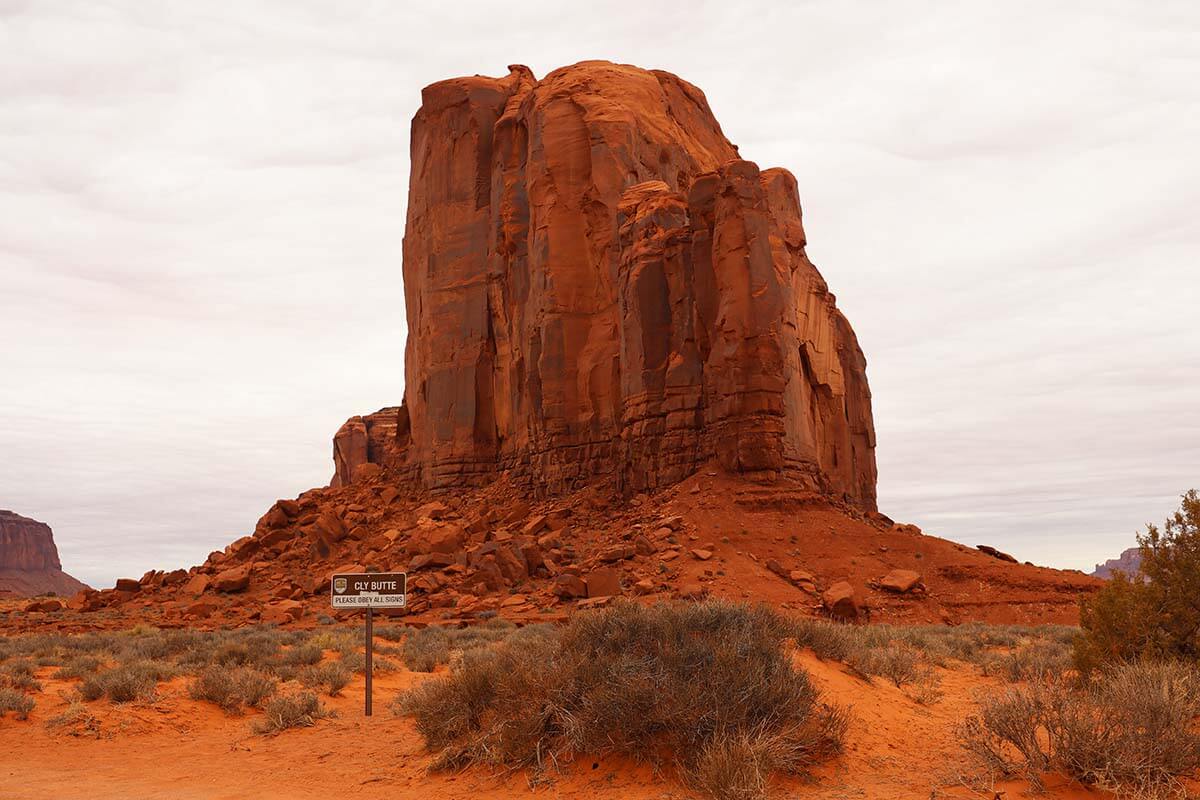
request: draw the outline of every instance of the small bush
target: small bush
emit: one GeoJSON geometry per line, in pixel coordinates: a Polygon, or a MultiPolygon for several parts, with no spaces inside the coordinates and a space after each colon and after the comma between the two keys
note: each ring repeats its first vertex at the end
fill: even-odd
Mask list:
{"type": "Polygon", "coordinates": [[[323,652],[320,646],[313,642],[294,645],[283,653],[280,660],[283,664],[291,666],[301,666],[318,664],[323,658],[323,652]]]}
{"type": "Polygon", "coordinates": [[[307,667],[300,671],[298,678],[302,684],[314,688],[323,688],[330,697],[340,695],[341,691],[351,680],[353,673],[349,667],[340,661],[332,661],[318,665],[307,667]]]}
{"type": "Polygon", "coordinates": [[[515,636],[492,647],[469,648],[446,676],[426,681],[400,698],[398,711],[412,715],[428,746],[436,751],[435,766],[450,768],[477,762],[539,768],[570,753],[616,753],[639,758],[658,753],[674,762],[680,774],[704,791],[760,792],[769,771],[801,772],[817,760],[840,749],[847,720],[842,712],[822,704],[806,673],[794,669],[786,646],[789,624],[771,610],[710,602],[645,608],[629,602],[575,616],[565,627],[515,636]]]}
{"type": "Polygon", "coordinates": [[[102,664],[99,658],[89,655],[79,655],[67,659],[56,672],[54,676],[58,680],[81,679],[98,671],[102,664]]]}
{"type": "Polygon", "coordinates": [[[1193,720],[1200,712],[1200,674],[1194,666],[1142,663],[1108,667],[1080,686],[1071,686],[1062,681],[1036,680],[1026,687],[1011,688],[983,699],[978,715],[968,718],[960,729],[960,740],[969,753],[994,772],[1004,775],[1023,773],[1036,786],[1040,786],[1040,775],[1053,767],[1086,784],[1120,788],[1152,796],[1175,785],[1180,777],[1191,775],[1200,767],[1200,736],[1194,731],[1193,720]]]}
{"type": "Polygon", "coordinates": [[[31,674],[23,671],[18,671],[13,673],[0,673],[0,687],[4,687],[23,692],[34,692],[41,691],[43,687],[42,683],[31,674]]]}
{"type": "Polygon", "coordinates": [[[315,721],[328,715],[315,694],[307,690],[293,694],[278,695],[270,699],[264,706],[264,718],[255,728],[256,732],[263,734],[279,732],[291,728],[313,726],[315,721]]]}
{"type": "Polygon", "coordinates": [[[1075,664],[1082,673],[1111,663],[1132,661],[1138,658],[1200,660],[1200,607],[1194,600],[1200,593],[1200,494],[1192,490],[1183,496],[1180,509],[1159,528],[1148,524],[1146,533],[1138,536],[1141,559],[1139,574],[1130,577],[1118,572],[1101,590],[1081,603],[1081,634],[1075,643],[1075,664]]]}
{"type": "Polygon", "coordinates": [[[85,700],[96,700],[105,695],[112,703],[123,703],[138,700],[150,700],[154,698],[157,682],[173,676],[175,672],[171,665],[151,661],[120,665],[109,670],[85,677],[80,687],[81,694],[85,700]]]}
{"type": "Polygon", "coordinates": [[[232,670],[216,666],[210,666],[201,671],[189,687],[189,694],[193,699],[210,702],[219,706],[228,713],[237,713],[243,705],[258,707],[277,690],[277,682],[273,677],[248,667],[237,668],[232,670]]]}
{"type": "Polygon", "coordinates": [[[0,717],[4,716],[7,712],[12,711],[18,719],[26,719],[29,713],[36,706],[36,701],[25,693],[12,688],[0,688],[0,717]]]}
{"type": "Polygon", "coordinates": [[[511,623],[498,618],[488,620],[483,624],[465,628],[450,628],[434,626],[411,632],[404,641],[401,650],[402,659],[410,670],[418,672],[433,672],[437,667],[450,663],[467,652],[492,645],[513,635],[518,629],[511,623]]]}
{"type": "Polygon", "coordinates": [[[406,666],[414,672],[432,672],[439,666],[448,663],[450,659],[450,637],[445,628],[433,626],[416,631],[405,639],[402,648],[402,658],[406,666]]]}
{"type": "Polygon", "coordinates": [[[990,654],[980,662],[984,675],[998,675],[1011,682],[1056,678],[1072,667],[1072,652],[1070,646],[1056,641],[1027,641],[1004,653],[990,654]]]}
{"type": "Polygon", "coordinates": [[[75,701],[70,703],[65,710],[45,721],[46,730],[55,731],[66,730],[70,735],[79,736],[86,735],[99,736],[101,725],[99,719],[81,702],[75,701]]]}
{"type": "Polygon", "coordinates": [[[887,646],[865,649],[851,655],[848,662],[851,667],[865,675],[885,677],[897,687],[915,681],[920,673],[920,655],[910,647],[899,643],[887,646]]]}

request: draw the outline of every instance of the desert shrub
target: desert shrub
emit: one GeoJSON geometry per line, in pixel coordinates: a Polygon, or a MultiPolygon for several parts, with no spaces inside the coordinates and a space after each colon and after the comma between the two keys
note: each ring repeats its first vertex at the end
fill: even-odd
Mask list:
{"type": "Polygon", "coordinates": [[[42,683],[31,674],[31,673],[20,671],[12,673],[0,673],[0,687],[10,688],[22,692],[36,692],[41,691],[43,687],[42,683]]]}
{"type": "Polygon", "coordinates": [[[119,665],[111,669],[85,677],[80,687],[81,694],[85,700],[95,700],[105,696],[113,703],[119,703],[153,699],[158,681],[172,677],[176,672],[170,665],[159,662],[150,661],[119,665]]]}
{"type": "Polygon", "coordinates": [[[765,795],[769,776],[772,770],[769,761],[769,743],[759,736],[744,731],[707,742],[696,758],[696,763],[690,767],[688,777],[690,783],[699,791],[711,797],[727,800],[754,800],[765,795]]]}
{"type": "Polygon", "coordinates": [[[0,687],[0,718],[8,712],[13,712],[18,719],[25,719],[36,704],[35,699],[16,689],[0,687]]]}
{"type": "Polygon", "coordinates": [[[926,666],[920,666],[910,680],[906,694],[915,702],[921,705],[933,705],[941,701],[944,696],[941,686],[941,677],[932,669],[926,666]]]}
{"type": "Polygon", "coordinates": [[[290,694],[274,696],[264,704],[264,719],[254,727],[257,732],[263,734],[278,732],[291,728],[312,726],[319,719],[329,715],[315,694],[308,690],[290,694]]]}
{"type": "Polygon", "coordinates": [[[479,625],[463,628],[452,628],[433,626],[411,632],[404,641],[401,650],[402,659],[410,670],[418,672],[432,672],[439,666],[447,664],[467,652],[494,644],[508,638],[518,630],[512,623],[498,618],[492,618],[479,625]]]}
{"type": "Polygon", "coordinates": [[[831,623],[827,621],[807,618],[802,618],[796,621],[793,633],[797,646],[810,648],[820,659],[834,661],[845,661],[852,653],[861,648],[856,636],[857,628],[831,623]]]}
{"type": "Polygon", "coordinates": [[[853,653],[847,662],[852,668],[865,675],[883,677],[890,681],[897,687],[914,682],[920,673],[920,654],[910,647],[902,644],[893,644],[880,647],[866,648],[853,653]]]}
{"type": "Polygon", "coordinates": [[[307,667],[299,672],[298,677],[301,683],[311,688],[323,688],[329,696],[337,696],[350,681],[353,674],[352,670],[342,661],[333,661],[307,667]]]}
{"type": "Polygon", "coordinates": [[[450,659],[450,635],[444,627],[432,626],[417,631],[405,639],[402,648],[402,660],[409,669],[416,672],[433,672],[438,666],[448,663],[450,659]]]}
{"type": "Polygon", "coordinates": [[[1020,643],[1014,648],[1002,653],[991,653],[980,662],[984,675],[997,675],[1011,682],[1058,677],[1072,666],[1072,651],[1070,645],[1054,640],[1035,640],[1020,643]]]}
{"type": "Polygon", "coordinates": [[[34,661],[28,658],[18,658],[10,661],[4,664],[0,671],[4,674],[11,677],[24,676],[33,676],[36,669],[34,661]]]}
{"type": "Polygon", "coordinates": [[[77,655],[66,659],[62,665],[56,672],[54,677],[61,680],[74,679],[81,679],[88,675],[94,674],[102,665],[101,660],[95,656],[87,655],[77,655]]]}
{"type": "Polygon", "coordinates": [[[413,629],[407,626],[395,625],[380,625],[374,627],[374,635],[379,638],[392,642],[399,642],[407,636],[413,633],[413,629]]]}
{"type": "Polygon", "coordinates": [[[1075,664],[1084,673],[1107,663],[1130,661],[1139,658],[1200,660],[1200,605],[1194,601],[1200,594],[1200,495],[1193,489],[1183,496],[1180,509],[1159,528],[1151,524],[1138,538],[1141,558],[1139,573],[1132,577],[1118,572],[1101,590],[1081,603],[1081,634],[1075,644],[1075,664]]]}
{"type": "Polygon", "coordinates": [[[806,673],[793,668],[786,642],[791,626],[771,610],[717,602],[646,607],[622,602],[608,609],[576,615],[567,625],[552,632],[540,630],[519,639],[467,650],[446,676],[428,680],[400,697],[398,711],[412,715],[428,746],[438,752],[434,765],[451,768],[477,762],[539,768],[570,753],[617,753],[638,758],[660,753],[700,788],[720,786],[722,773],[729,773],[728,785],[754,788],[753,775],[776,769],[795,773],[840,748],[847,718],[841,711],[822,704],[806,673]]]}
{"type": "Polygon", "coordinates": [[[193,699],[210,702],[219,706],[228,713],[237,713],[243,705],[258,707],[277,690],[276,678],[249,667],[230,669],[217,666],[211,666],[202,670],[189,686],[189,694],[193,699]]]}
{"type": "Polygon", "coordinates": [[[1042,773],[1054,768],[1085,784],[1129,790],[1152,796],[1200,768],[1200,736],[1194,731],[1193,720],[1200,711],[1200,674],[1193,665],[1140,663],[1109,666],[1082,684],[1072,686],[1061,680],[1034,679],[1028,686],[1012,687],[983,698],[978,714],[967,719],[960,729],[960,740],[968,752],[991,771],[1004,775],[1023,774],[1037,787],[1042,773]]]}
{"type": "Polygon", "coordinates": [[[294,645],[282,653],[280,660],[282,664],[290,666],[304,666],[317,664],[323,659],[322,647],[314,643],[308,642],[294,645]]]}
{"type": "Polygon", "coordinates": [[[72,701],[62,712],[46,720],[45,725],[46,729],[53,732],[65,730],[72,735],[78,736],[85,735],[99,736],[101,725],[99,720],[82,702],[72,701]]]}

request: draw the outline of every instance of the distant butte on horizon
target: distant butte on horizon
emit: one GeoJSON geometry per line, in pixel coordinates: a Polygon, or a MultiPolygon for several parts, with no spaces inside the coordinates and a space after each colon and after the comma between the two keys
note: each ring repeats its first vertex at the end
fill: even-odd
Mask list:
{"type": "Polygon", "coordinates": [[[49,593],[68,597],[87,586],[63,571],[51,529],[48,525],[7,510],[0,510],[0,595],[32,596],[49,593]]]}

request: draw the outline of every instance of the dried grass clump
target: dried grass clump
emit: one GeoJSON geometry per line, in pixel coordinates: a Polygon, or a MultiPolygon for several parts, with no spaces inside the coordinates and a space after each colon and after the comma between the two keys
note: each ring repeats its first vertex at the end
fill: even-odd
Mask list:
{"type": "Polygon", "coordinates": [[[36,706],[36,701],[22,691],[12,688],[0,687],[0,717],[11,711],[20,720],[26,719],[29,713],[36,706]]]}
{"type": "Polygon", "coordinates": [[[121,665],[86,677],[80,687],[80,692],[85,700],[95,700],[105,696],[113,703],[123,703],[138,700],[153,700],[158,682],[174,676],[177,672],[173,666],[160,662],[148,661],[121,665]]]}
{"type": "Polygon", "coordinates": [[[1200,740],[1193,723],[1200,710],[1200,672],[1194,666],[1168,663],[1121,664],[1099,672],[1086,682],[1075,686],[1060,680],[1035,679],[1027,686],[1010,688],[982,699],[978,715],[967,718],[960,730],[960,740],[969,754],[990,771],[1006,776],[1020,774],[1040,788],[1041,774],[1054,768],[1084,783],[1154,798],[1172,793],[1179,787],[1179,780],[1200,770],[1200,740]]]}
{"type": "Polygon", "coordinates": [[[298,678],[301,683],[311,688],[321,688],[331,697],[340,695],[342,690],[350,681],[353,675],[352,670],[344,663],[340,661],[331,661],[319,665],[306,667],[298,673],[298,678]]]}
{"type": "Polygon", "coordinates": [[[418,672],[433,672],[437,667],[450,663],[467,652],[489,646],[507,638],[517,630],[513,624],[497,618],[491,619],[480,625],[464,628],[453,628],[434,626],[411,632],[404,640],[400,654],[405,664],[410,670],[418,672]]]}
{"type": "Polygon", "coordinates": [[[189,685],[189,694],[193,699],[214,703],[230,714],[239,712],[243,706],[259,707],[277,691],[278,684],[277,678],[249,667],[230,669],[214,665],[203,669],[189,685]]]}
{"type": "Polygon", "coordinates": [[[1072,651],[1070,645],[1060,641],[1050,640],[1035,640],[1022,642],[1015,647],[1003,653],[990,653],[979,662],[984,675],[998,675],[1010,682],[1051,679],[1061,676],[1072,667],[1072,651]]]}
{"type": "Polygon", "coordinates": [[[255,726],[255,732],[262,734],[276,733],[291,728],[313,726],[317,720],[330,715],[315,694],[308,690],[295,693],[275,696],[264,705],[264,719],[255,726]]]}
{"type": "Polygon", "coordinates": [[[482,764],[543,768],[571,754],[620,754],[637,758],[666,758],[689,782],[713,797],[761,797],[771,771],[800,773],[813,763],[841,749],[847,718],[841,710],[823,704],[805,672],[793,668],[787,643],[790,626],[772,610],[717,602],[647,607],[627,603],[575,616],[565,627],[518,633],[491,647],[468,649],[445,677],[430,679],[401,697],[398,709],[413,716],[428,746],[438,752],[434,765],[445,768],[482,764]]]}
{"type": "Polygon", "coordinates": [[[67,658],[56,672],[54,677],[61,680],[74,679],[82,679],[97,672],[103,664],[98,657],[84,654],[67,658]]]}

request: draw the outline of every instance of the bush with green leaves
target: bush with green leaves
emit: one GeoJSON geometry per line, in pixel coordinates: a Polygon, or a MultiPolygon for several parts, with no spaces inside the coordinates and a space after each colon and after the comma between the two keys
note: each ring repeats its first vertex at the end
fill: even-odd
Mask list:
{"type": "Polygon", "coordinates": [[[645,607],[621,602],[607,609],[577,614],[563,627],[512,636],[492,646],[468,649],[445,676],[429,679],[399,698],[398,711],[413,716],[439,767],[452,768],[474,763],[540,768],[577,753],[600,755],[612,753],[638,758],[663,756],[675,765],[682,776],[713,797],[759,797],[771,771],[798,773],[841,748],[846,722],[844,711],[824,704],[805,672],[792,666],[789,644],[790,625],[771,609],[716,602],[645,607]]]}
{"type": "Polygon", "coordinates": [[[1077,668],[1084,673],[1108,663],[1133,661],[1140,658],[1200,660],[1200,564],[1200,494],[1192,489],[1182,497],[1181,507],[1160,528],[1151,524],[1138,538],[1141,560],[1139,572],[1131,577],[1118,572],[1103,588],[1081,603],[1081,634],[1077,639],[1074,656],[1077,668]]]}

